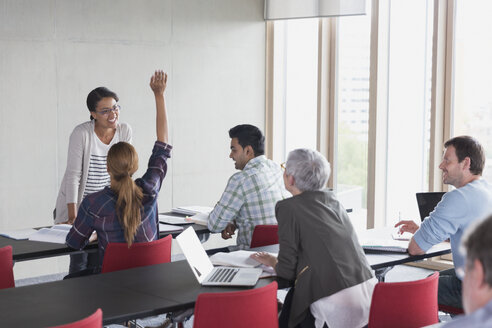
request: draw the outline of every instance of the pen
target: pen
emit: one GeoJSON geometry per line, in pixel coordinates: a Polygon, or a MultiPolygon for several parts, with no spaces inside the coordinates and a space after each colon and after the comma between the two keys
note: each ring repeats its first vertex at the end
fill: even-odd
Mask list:
{"type": "MultiPolygon", "coordinates": [[[[398,219],[400,223],[401,221],[401,211],[399,211],[398,214],[398,219]]],[[[399,227],[398,231],[398,235],[401,236],[401,227],[399,227]]]]}

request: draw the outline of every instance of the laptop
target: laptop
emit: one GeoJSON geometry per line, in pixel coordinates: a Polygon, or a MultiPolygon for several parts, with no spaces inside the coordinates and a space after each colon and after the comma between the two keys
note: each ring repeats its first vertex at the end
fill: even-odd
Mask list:
{"type": "Polygon", "coordinates": [[[422,222],[434,209],[440,201],[445,193],[446,192],[423,192],[419,193],[416,193],[417,202],[421,219],[422,222]]]}
{"type": "Polygon", "coordinates": [[[208,286],[254,286],[257,282],[262,272],[261,268],[247,268],[225,267],[214,267],[198,238],[193,228],[189,226],[186,230],[176,237],[176,239],[182,251],[196,278],[201,285],[208,286]]]}

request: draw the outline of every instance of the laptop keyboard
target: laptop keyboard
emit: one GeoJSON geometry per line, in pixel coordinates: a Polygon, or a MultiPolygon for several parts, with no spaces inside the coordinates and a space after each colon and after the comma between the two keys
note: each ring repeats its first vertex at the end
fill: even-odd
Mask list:
{"type": "Polygon", "coordinates": [[[231,282],[236,275],[239,270],[238,268],[217,268],[217,269],[213,275],[207,280],[210,282],[231,282]]]}

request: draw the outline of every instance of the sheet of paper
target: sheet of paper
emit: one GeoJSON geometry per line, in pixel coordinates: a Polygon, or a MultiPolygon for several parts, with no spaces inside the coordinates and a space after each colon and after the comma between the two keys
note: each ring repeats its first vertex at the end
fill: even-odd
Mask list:
{"type": "Polygon", "coordinates": [[[207,213],[198,213],[189,218],[186,219],[191,222],[202,225],[207,226],[208,222],[208,218],[209,214],[207,213]]]}
{"type": "Polygon", "coordinates": [[[228,253],[224,252],[220,252],[215,254],[210,257],[210,259],[214,265],[229,266],[251,268],[260,266],[260,263],[255,260],[249,257],[256,252],[241,250],[238,251],[230,252],[228,253]]]}
{"type": "Polygon", "coordinates": [[[392,234],[392,238],[395,240],[398,240],[409,241],[412,237],[414,235],[408,232],[405,232],[401,234],[397,231],[392,234]]]}
{"type": "Polygon", "coordinates": [[[18,240],[24,240],[28,239],[31,235],[35,233],[37,230],[30,228],[26,229],[15,230],[5,231],[0,231],[0,236],[2,236],[13,239],[18,240]]]}
{"type": "Polygon", "coordinates": [[[169,232],[182,231],[183,229],[183,227],[181,226],[172,225],[161,223],[159,223],[159,231],[162,232],[169,232]]]}
{"type": "Polygon", "coordinates": [[[191,222],[184,217],[172,216],[171,215],[159,214],[159,221],[166,224],[177,225],[189,224],[193,222],[191,222]]]}
{"type": "Polygon", "coordinates": [[[172,212],[191,216],[200,213],[204,213],[209,214],[213,209],[213,207],[201,206],[179,206],[181,207],[176,207],[172,209],[172,212]]]}

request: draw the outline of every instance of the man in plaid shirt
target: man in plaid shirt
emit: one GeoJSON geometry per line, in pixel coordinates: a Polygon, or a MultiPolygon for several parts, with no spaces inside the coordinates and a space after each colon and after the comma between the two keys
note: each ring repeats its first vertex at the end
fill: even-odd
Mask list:
{"type": "Polygon", "coordinates": [[[235,168],[241,171],[234,174],[229,180],[224,192],[208,218],[208,227],[211,232],[222,232],[222,239],[230,239],[238,229],[237,244],[240,249],[249,248],[254,227],[261,224],[277,224],[275,216],[275,206],[278,201],[289,196],[284,187],[283,178],[283,173],[280,166],[264,156],[264,137],[259,129],[254,126],[245,124],[236,126],[229,130],[229,135],[231,139],[231,152],[229,157],[235,161],[235,168]]]}

